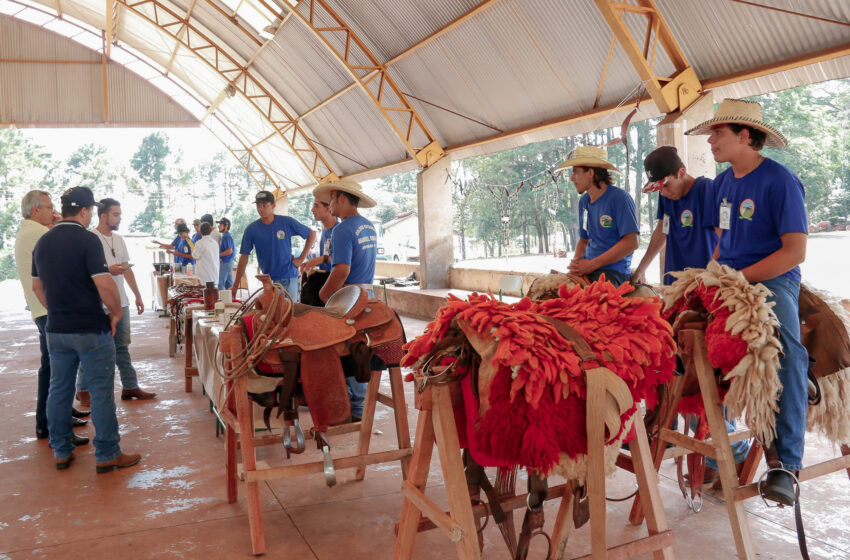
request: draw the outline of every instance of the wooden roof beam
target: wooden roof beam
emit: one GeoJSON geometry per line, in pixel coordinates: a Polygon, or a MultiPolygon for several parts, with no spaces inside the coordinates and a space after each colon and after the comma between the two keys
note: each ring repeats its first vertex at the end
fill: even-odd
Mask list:
{"type": "Polygon", "coordinates": [[[681,48],[676,41],[653,0],[636,0],[636,4],[610,0],[594,0],[598,8],[616,37],[657,107],[665,113],[684,109],[698,98],[701,85],[695,73],[688,63],[681,48]],[[660,43],[667,53],[675,68],[675,73],[670,77],[658,76],[654,70],[655,47],[652,50],[652,56],[647,60],[649,52],[649,34],[655,31],[655,40],[660,43]],[[623,20],[625,12],[643,14],[648,20],[647,35],[642,49],[637,43],[623,20]]]}

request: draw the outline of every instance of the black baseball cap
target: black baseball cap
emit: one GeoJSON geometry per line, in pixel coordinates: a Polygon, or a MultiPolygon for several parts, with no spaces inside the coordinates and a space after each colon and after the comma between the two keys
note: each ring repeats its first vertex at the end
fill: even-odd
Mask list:
{"type": "Polygon", "coordinates": [[[201,223],[205,222],[211,225],[215,224],[214,223],[213,215],[209,214],[205,214],[201,216],[200,221],[201,223]]]}
{"type": "Polygon", "coordinates": [[[77,187],[73,187],[67,190],[61,195],[60,199],[62,207],[71,207],[86,208],[94,206],[98,208],[102,208],[102,205],[95,201],[93,193],[88,187],[79,186],[77,187]]]}
{"type": "Polygon", "coordinates": [[[654,182],[659,181],[671,175],[675,175],[680,168],[684,168],[685,166],[678,154],[677,149],[672,146],[662,146],[650,152],[644,161],[644,168],[650,182],[654,182]]]}
{"type": "Polygon", "coordinates": [[[229,219],[225,217],[222,217],[218,222],[218,224],[229,226],[231,225],[231,223],[229,219]]]}
{"type": "Polygon", "coordinates": [[[275,203],[275,199],[273,193],[268,191],[260,191],[255,197],[255,203],[261,203],[266,202],[275,203]]]}
{"type": "Polygon", "coordinates": [[[190,231],[188,227],[185,223],[178,223],[176,227],[176,231],[178,234],[184,232],[188,232],[190,231]]]}

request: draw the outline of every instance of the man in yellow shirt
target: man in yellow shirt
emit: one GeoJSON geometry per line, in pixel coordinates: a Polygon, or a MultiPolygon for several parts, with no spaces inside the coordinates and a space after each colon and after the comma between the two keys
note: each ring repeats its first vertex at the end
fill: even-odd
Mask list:
{"type": "MultiPolygon", "coordinates": [[[[35,295],[32,288],[32,270],[33,250],[37,242],[54,222],[54,208],[48,192],[33,189],[22,198],[21,207],[23,218],[15,242],[15,258],[18,276],[22,284],[26,302],[38,329],[41,352],[41,363],[38,373],[38,385],[36,415],[36,434],[38,439],[48,438],[46,407],[50,381],[50,364],[45,331],[47,316],[47,311],[35,295]]],[[[87,421],[79,419],[91,413],[72,409],[74,427],[85,425],[87,421]]],[[[75,445],[81,445],[88,442],[90,438],[74,435],[72,440],[75,445]]]]}

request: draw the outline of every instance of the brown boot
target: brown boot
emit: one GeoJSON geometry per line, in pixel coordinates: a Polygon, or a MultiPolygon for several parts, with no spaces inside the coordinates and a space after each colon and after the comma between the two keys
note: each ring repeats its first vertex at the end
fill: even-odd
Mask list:
{"type": "Polygon", "coordinates": [[[122,453],[119,457],[110,461],[101,463],[96,463],[96,472],[100,474],[113,471],[117,468],[125,468],[133,466],[140,462],[141,456],[140,454],[126,454],[122,453]]]}
{"type": "Polygon", "coordinates": [[[795,478],[800,471],[790,471],[784,468],[779,459],[775,446],[772,444],[764,449],[766,463],[770,469],[767,474],[763,483],[759,483],[759,491],[764,499],[774,501],[786,506],[794,506],[796,502],[795,478]]]}
{"type": "Polygon", "coordinates": [[[156,395],[156,393],[150,392],[145,391],[137,387],[137,388],[126,390],[122,390],[121,399],[126,400],[136,399],[143,400],[153,399],[156,395]]]}
{"type": "Polygon", "coordinates": [[[85,408],[90,409],[90,395],[88,391],[78,391],[76,394],[76,398],[79,403],[85,408]]]}
{"type": "Polygon", "coordinates": [[[74,454],[72,452],[68,457],[61,459],[55,459],[56,470],[64,470],[69,468],[70,464],[75,458],[74,454]]]}

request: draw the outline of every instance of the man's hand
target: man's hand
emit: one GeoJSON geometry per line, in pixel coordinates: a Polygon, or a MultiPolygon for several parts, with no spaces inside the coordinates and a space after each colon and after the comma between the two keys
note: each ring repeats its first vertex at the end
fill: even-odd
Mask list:
{"type": "Polygon", "coordinates": [[[123,309],[119,307],[116,312],[110,312],[109,315],[110,324],[112,336],[114,337],[116,332],[118,323],[119,323],[123,316],[123,309]]]}
{"type": "Polygon", "coordinates": [[[569,271],[571,274],[587,276],[598,268],[592,260],[581,258],[583,259],[576,259],[571,262],[569,266],[569,271]]]}
{"type": "Polygon", "coordinates": [[[137,310],[139,315],[143,314],[144,310],[144,304],[141,298],[137,296],[135,303],[137,310]]]}
{"type": "Polygon", "coordinates": [[[238,290],[238,285],[234,284],[235,285],[231,288],[232,298],[236,299],[238,290]]]}
{"type": "Polygon", "coordinates": [[[109,267],[109,271],[111,275],[115,276],[120,275],[125,273],[129,268],[126,263],[119,263],[109,267]]]}
{"type": "Polygon", "coordinates": [[[324,262],[324,256],[319,256],[302,263],[300,270],[302,273],[312,269],[320,265],[324,262]]]}
{"type": "Polygon", "coordinates": [[[645,271],[639,268],[632,272],[630,279],[632,284],[636,284],[638,283],[643,284],[647,284],[645,275],[645,271]]]}
{"type": "Polygon", "coordinates": [[[292,259],[292,262],[294,266],[298,269],[300,269],[304,261],[304,259],[303,258],[299,256],[292,259]]]}

